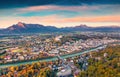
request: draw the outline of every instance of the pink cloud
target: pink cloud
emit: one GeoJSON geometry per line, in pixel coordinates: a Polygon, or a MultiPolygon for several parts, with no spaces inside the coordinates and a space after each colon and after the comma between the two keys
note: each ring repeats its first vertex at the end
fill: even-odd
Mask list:
{"type": "Polygon", "coordinates": [[[31,11],[35,11],[48,10],[62,10],[75,11],[89,10],[96,10],[100,8],[97,6],[89,6],[85,5],[81,6],[58,6],[49,5],[45,6],[35,6],[18,9],[21,11],[27,12],[31,11]]]}
{"type": "Polygon", "coordinates": [[[63,22],[71,22],[69,21],[74,22],[120,22],[120,15],[117,15],[113,16],[95,16],[81,17],[77,17],[69,18],[65,18],[63,22]]]}
{"type": "Polygon", "coordinates": [[[118,10],[120,5],[98,5],[96,6],[92,5],[94,6],[90,5],[92,6],[87,5],[75,6],[63,6],[49,5],[44,6],[46,5],[43,6],[33,6],[19,9],[17,10],[24,12],[36,11],[47,10],[62,10],[75,11],[79,12],[82,11],[96,10],[97,10],[105,8],[111,8],[111,10],[115,9],[116,7],[118,10]]]}
{"type": "Polygon", "coordinates": [[[39,16],[33,17],[29,17],[34,20],[37,19],[35,20],[40,20],[41,22],[54,23],[64,23],[75,22],[73,23],[82,22],[120,22],[120,15],[116,15],[110,16],[112,15],[106,16],[83,16],[85,17],[81,16],[78,16],[69,18],[65,18],[60,16],[54,15],[50,15],[52,16],[48,16],[40,17],[39,16]]]}
{"type": "Polygon", "coordinates": [[[38,16],[28,17],[15,17],[11,18],[13,17],[8,18],[8,17],[1,20],[0,24],[2,24],[2,26],[0,26],[1,27],[5,27],[18,23],[19,21],[27,23],[31,23],[35,24],[38,23],[36,24],[51,25],[57,25],[57,27],[62,27],[68,25],[68,26],[73,25],[73,26],[78,24],[78,25],[82,23],[82,24],[86,24],[90,25],[89,24],[93,26],[102,25],[100,24],[105,25],[110,25],[108,24],[114,25],[120,25],[120,15],[116,15],[112,16],[108,15],[110,16],[88,16],[84,17],[80,16],[69,18],[65,18],[60,16],[54,15],[50,15],[52,16],[46,16],[42,17],[38,16]],[[105,24],[106,22],[107,24],[105,24]]]}

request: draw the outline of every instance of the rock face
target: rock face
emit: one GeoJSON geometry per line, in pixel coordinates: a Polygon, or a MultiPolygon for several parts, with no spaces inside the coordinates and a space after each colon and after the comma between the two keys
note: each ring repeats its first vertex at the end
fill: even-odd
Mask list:
{"type": "Polygon", "coordinates": [[[3,33],[7,34],[10,33],[8,34],[17,33],[46,33],[61,32],[68,32],[83,31],[92,31],[107,32],[120,32],[120,27],[119,26],[115,26],[103,27],[89,27],[86,25],[81,25],[73,27],[67,27],[61,28],[57,28],[53,26],[46,26],[38,24],[27,24],[20,22],[18,22],[18,23],[11,26],[5,29],[0,29],[0,33],[3,34],[3,33]]]}

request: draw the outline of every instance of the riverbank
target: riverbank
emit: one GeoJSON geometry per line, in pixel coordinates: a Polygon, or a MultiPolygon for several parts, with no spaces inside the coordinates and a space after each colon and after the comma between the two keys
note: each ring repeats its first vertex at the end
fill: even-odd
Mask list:
{"type": "MultiPolygon", "coordinates": [[[[12,66],[18,66],[26,64],[31,64],[37,62],[45,62],[58,60],[58,58],[57,57],[54,57],[50,58],[43,59],[39,60],[41,59],[38,60],[26,61],[25,62],[13,63],[0,65],[0,68],[4,68],[12,66]]],[[[61,56],[63,59],[67,58],[81,55],[85,53],[92,52],[90,51],[95,51],[105,47],[107,45],[102,45],[104,46],[100,46],[96,48],[94,48],[80,52],[72,54],[63,55],[61,56]]]]}

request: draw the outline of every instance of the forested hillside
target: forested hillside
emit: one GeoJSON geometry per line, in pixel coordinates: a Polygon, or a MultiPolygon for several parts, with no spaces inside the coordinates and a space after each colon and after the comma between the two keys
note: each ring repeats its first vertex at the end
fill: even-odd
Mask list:
{"type": "Polygon", "coordinates": [[[89,59],[89,66],[87,70],[85,71],[80,72],[78,76],[79,77],[120,77],[120,46],[111,46],[99,52],[93,52],[92,54],[92,58],[89,59]]]}

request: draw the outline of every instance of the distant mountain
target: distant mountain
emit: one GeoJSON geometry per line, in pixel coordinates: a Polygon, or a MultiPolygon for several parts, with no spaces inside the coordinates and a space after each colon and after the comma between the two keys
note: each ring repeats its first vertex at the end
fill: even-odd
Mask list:
{"type": "Polygon", "coordinates": [[[59,29],[53,26],[47,26],[36,24],[27,24],[20,22],[18,22],[18,23],[7,28],[2,30],[2,33],[40,33],[49,32],[53,32],[58,30],[59,29]]]}
{"type": "Polygon", "coordinates": [[[90,27],[86,25],[80,25],[78,26],[72,27],[70,27],[60,28],[65,31],[91,31],[104,32],[120,32],[120,27],[118,26],[109,26],[105,27],[107,26],[95,27],[90,27]]]}
{"type": "Polygon", "coordinates": [[[61,32],[68,32],[83,31],[95,31],[99,32],[97,31],[102,32],[120,32],[120,27],[118,26],[112,26],[104,27],[106,26],[100,27],[90,27],[86,25],[82,25],[84,24],[78,26],[72,27],[57,28],[53,26],[46,26],[38,24],[27,24],[20,22],[18,22],[18,23],[9,27],[5,29],[0,29],[0,33],[10,34],[15,33],[46,33],[61,32]]]}
{"type": "Polygon", "coordinates": [[[90,29],[92,27],[88,27],[87,25],[80,25],[78,26],[72,27],[68,27],[60,28],[64,31],[85,31],[90,29]]]}

